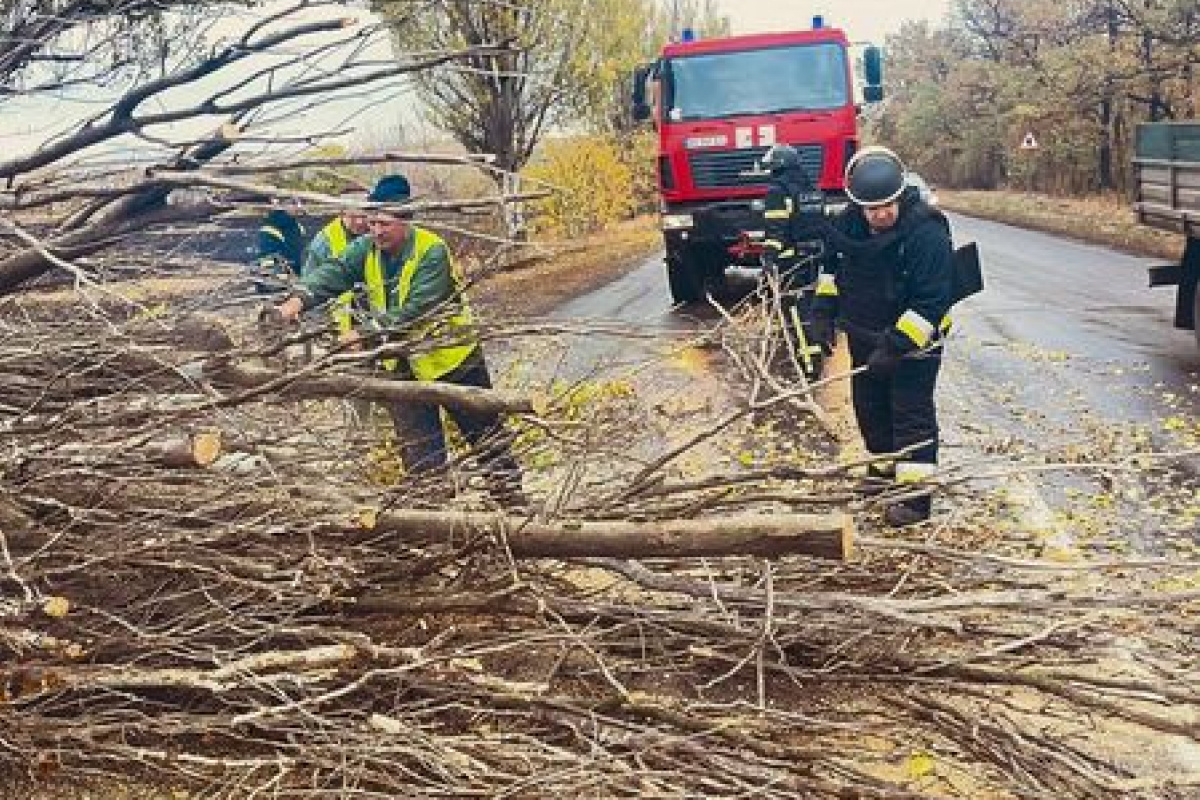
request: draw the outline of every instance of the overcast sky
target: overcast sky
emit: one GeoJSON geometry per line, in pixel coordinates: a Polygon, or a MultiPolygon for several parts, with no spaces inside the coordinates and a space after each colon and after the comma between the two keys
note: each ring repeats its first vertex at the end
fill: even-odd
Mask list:
{"type": "MultiPolygon", "coordinates": [[[[815,14],[821,14],[828,25],[844,28],[852,41],[880,44],[906,20],[925,19],[937,24],[945,17],[952,0],[767,0],[716,0],[719,11],[729,17],[734,33],[741,33],[808,28],[815,14]]],[[[11,100],[5,104],[6,113],[0,119],[0,148],[10,153],[30,150],[49,133],[63,128],[87,109],[96,110],[100,93],[91,93],[88,104],[80,104],[77,99],[56,101],[43,99],[31,104],[11,100]]],[[[412,98],[400,94],[379,106],[371,128],[390,128],[412,118],[412,98]]],[[[327,107],[322,114],[307,113],[294,121],[297,131],[318,121],[313,116],[320,116],[323,125],[341,127],[352,107],[361,106],[361,101],[327,107]]],[[[247,15],[262,14],[262,7],[242,11],[242,16],[223,23],[239,31],[247,22],[247,15]]],[[[314,13],[346,15],[345,8],[314,13]]],[[[291,4],[273,0],[267,8],[291,4]]],[[[362,119],[355,119],[350,125],[362,125],[362,119]]]]}
{"type": "Polygon", "coordinates": [[[839,0],[835,2],[814,0],[717,0],[716,4],[722,13],[730,17],[733,33],[745,33],[810,27],[813,15],[823,15],[827,25],[843,28],[852,41],[868,41],[881,45],[887,35],[896,31],[905,20],[924,19],[939,23],[950,8],[951,0],[839,0]]]}

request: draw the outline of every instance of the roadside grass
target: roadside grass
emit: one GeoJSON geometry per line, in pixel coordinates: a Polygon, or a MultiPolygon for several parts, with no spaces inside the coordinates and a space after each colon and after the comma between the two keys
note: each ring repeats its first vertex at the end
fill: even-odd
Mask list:
{"type": "Polygon", "coordinates": [[[567,301],[599,288],[625,274],[661,249],[662,241],[657,217],[654,213],[618,223],[591,235],[567,240],[551,240],[532,243],[525,257],[505,268],[481,277],[469,293],[474,301],[495,313],[509,316],[542,316],[567,301]]]}
{"type": "Polygon", "coordinates": [[[1014,191],[966,191],[938,189],[941,207],[959,213],[1069,237],[1095,244],[1105,245],[1138,255],[1162,257],[1177,262],[1182,252],[1184,239],[1182,235],[1161,231],[1139,224],[1127,198],[1113,193],[1085,198],[1070,198],[1014,191]]]}

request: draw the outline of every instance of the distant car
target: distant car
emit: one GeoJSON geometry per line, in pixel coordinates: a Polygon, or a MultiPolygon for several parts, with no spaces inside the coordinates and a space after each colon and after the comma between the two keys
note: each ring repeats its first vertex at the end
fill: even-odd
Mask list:
{"type": "Polygon", "coordinates": [[[939,201],[936,192],[919,174],[910,171],[906,173],[906,181],[907,185],[915,187],[918,191],[922,200],[932,206],[937,206],[939,201]]]}

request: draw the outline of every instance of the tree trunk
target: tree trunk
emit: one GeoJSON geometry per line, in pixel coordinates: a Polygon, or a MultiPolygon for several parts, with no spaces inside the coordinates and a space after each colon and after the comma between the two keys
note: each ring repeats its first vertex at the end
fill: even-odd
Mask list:
{"type": "Polygon", "coordinates": [[[477,415],[533,412],[530,399],[492,389],[483,389],[446,383],[374,378],[365,373],[291,377],[285,372],[238,363],[206,366],[205,374],[217,385],[234,386],[246,389],[273,387],[271,391],[283,397],[296,399],[342,397],[350,397],[387,402],[428,403],[453,408],[477,415]]]}
{"type": "Polygon", "coordinates": [[[844,561],[851,556],[855,526],[848,514],[745,514],[727,517],[639,522],[629,521],[592,521],[547,523],[519,517],[485,513],[452,513],[411,510],[395,510],[378,513],[363,523],[375,533],[388,532],[424,538],[438,538],[487,533],[502,539],[515,558],[615,557],[630,558],[749,555],[770,557],[797,554],[844,561]]]}

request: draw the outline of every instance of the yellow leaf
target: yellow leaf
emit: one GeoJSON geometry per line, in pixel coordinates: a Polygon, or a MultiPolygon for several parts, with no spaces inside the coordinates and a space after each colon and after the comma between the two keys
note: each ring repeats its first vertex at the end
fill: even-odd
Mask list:
{"type": "Polygon", "coordinates": [[[66,616],[70,608],[70,603],[65,597],[57,596],[53,596],[46,599],[42,607],[43,612],[48,616],[55,618],[61,618],[66,616]]]}
{"type": "Polygon", "coordinates": [[[935,773],[936,769],[936,763],[932,755],[924,751],[916,751],[910,755],[907,761],[906,768],[908,774],[911,779],[917,780],[935,773]]]}
{"type": "Polygon", "coordinates": [[[378,522],[379,510],[372,508],[363,508],[351,513],[351,524],[363,530],[374,530],[378,522]]]}

